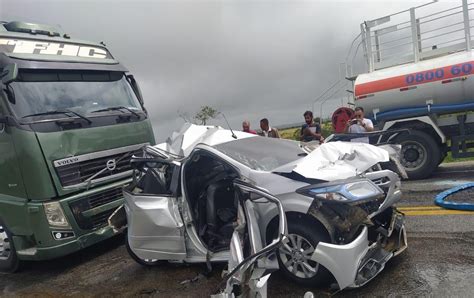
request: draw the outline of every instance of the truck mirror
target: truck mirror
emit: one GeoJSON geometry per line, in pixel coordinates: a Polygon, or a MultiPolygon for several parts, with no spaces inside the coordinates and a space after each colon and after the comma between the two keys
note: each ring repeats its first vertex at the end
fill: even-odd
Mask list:
{"type": "Polygon", "coordinates": [[[139,101],[142,106],[144,105],[144,102],[141,91],[133,75],[130,74],[126,76],[127,79],[130,83],[139,101]]]}
{"type": "Polygon", "coordinates": [[[18,68],[16,63],[11,63],[13,64],[9,64],[3,68],[3,70],[0,75],[2,82],[6,85],[15,80],[18,76],[18,68]]]}

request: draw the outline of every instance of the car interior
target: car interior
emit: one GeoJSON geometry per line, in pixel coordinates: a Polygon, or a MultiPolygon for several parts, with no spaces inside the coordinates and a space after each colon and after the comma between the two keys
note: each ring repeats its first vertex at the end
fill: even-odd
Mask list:
{"type": "Polygon", "coordinates": [[[239,177],[237,171],[225,162],[210,154],[197,151],[194,153],[186,164],[184,170],[185,189],[189,205],[192,211],[192,215],[200,238],[210,251],[215,252],[228,249],[234,228],[233,224],[237,216],[238,200],[234,191],[233,183],[233,179],[239,177]]]}
{"type": "Polygon", "coordinates": [[[153,164],[143,165],[140,169],[142,176],[137,183],[132,183],[131,186],[135,193],[139,193],[155,195],[172,195],[178,187],[172,185],[173,178],[173,174],[176,167],[174,165],[165,163],[155,163],[153,164]]]}

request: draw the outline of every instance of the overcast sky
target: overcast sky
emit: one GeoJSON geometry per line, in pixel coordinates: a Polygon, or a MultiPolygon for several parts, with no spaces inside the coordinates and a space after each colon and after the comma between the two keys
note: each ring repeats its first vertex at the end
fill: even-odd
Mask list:
{"type": "MultiPolygon", "coordinates": [[[[257,128],[259,119],[266,117],[276,126],[303,121],[302,115],[305,110],[312,109],[313,102],[325,89],[338,80],[340,63],[344,61],[351,42],[359,32],[361,22],[424,3],[429,1],[237,1],[136,1],[36,0],[32,1],[14,0],[0,0],[0,20],[18,20],[59,25],[74,38],[105,42],[112,54],[135,75],[142,89],[158,142],[182,125],[183,121],[178,115],[178,111],[194,115],[201,105],[209,105],[225,114],[234,129],[240,129],[242,120],[249,119],[253,128],[257,128]]],[[[324,105],[324,116],[328,117],[336,107],[340,105],[340,100],[332,100],[324,105]]],[[[226,125],[222,120],[216,119],[213,124],[226,125]]]]}

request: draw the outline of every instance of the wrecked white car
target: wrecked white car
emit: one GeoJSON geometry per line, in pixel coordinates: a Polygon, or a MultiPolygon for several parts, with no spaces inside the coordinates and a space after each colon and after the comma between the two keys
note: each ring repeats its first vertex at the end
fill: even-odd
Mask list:
{"type": "Polygon", "coordinates": [[[228,262],[231,273],[227,282],[227,295],[244,282],[263,292],[270,272],[279,268],[287,277],[306,286],[320,285],[334,280],[338,289],[362,286],[378,274],[389,259],[403,251],[407,246],[403,215],[392,206],[401,198],[400,180],[397,174],[389,170],[383,170],[377,165],[390,160],[388,151],[368,144],[337,142],[324,144],[310,151],[293,141],[260,137],[240,132],[234,132],[217,127],[187,125],[161,145],[145,148],[143,156],[132,158],[136,174],[134,182],[124,190],[126,216],[128,224],[127,248],[130,254],[140,264],[153,265],[163,260],[191,263],[202,262],[228,262]],[[279,201],[284,211],[283,215],[279,213],[279,201]]]}

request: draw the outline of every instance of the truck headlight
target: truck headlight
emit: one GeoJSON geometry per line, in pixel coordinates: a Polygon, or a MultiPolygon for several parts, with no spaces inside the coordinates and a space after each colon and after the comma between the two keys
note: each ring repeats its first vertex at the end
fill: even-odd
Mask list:
{"type": "Polygon", "coordinates": [[[70,228],[70,226],[59,203],[60,202],[51,202],[47,203],[43,203],[45,214],[47,219],[50,226],[64,228],[70,228]]]}
{"type": "Polygon", "coordinates": [[[348,203],[361,203],[361,202],[375,199],[382,198],[384,194],[382,190],[370,180],[366,179],[362,179],[356,181],[343,183],[339,182],[331,182],[308,186],[298,189],[297,192],[304,195],[328,201],[348,203]]]}

